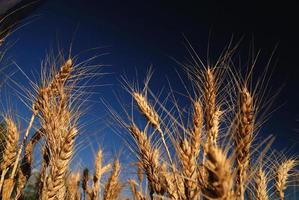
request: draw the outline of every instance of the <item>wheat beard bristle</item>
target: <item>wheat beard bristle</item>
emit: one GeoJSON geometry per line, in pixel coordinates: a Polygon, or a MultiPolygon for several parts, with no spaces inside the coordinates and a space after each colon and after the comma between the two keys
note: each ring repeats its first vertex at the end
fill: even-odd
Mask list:
{"type": "Polygon", "coordinates": [[[276,171],[276,175],[275,182],[276,191],[280,199],[280,200],[284,200],[284,190],[285,190],[287,186],[287,182],[289,175],[290,177],[289,171],[295,167],[296,165],[296,164],[295,160],[289,159],[291,160],[288,160],[279,165],[278,166],[276,171]]]}

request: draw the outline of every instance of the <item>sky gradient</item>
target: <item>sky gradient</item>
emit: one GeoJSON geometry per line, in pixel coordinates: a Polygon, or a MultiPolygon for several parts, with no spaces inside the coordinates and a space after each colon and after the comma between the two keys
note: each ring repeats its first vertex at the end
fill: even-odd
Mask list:
{"type": "MultiPolygon", "coordinates": [[[[153,91],[159,92],[162,85],[168,86],[167,77],[174,88],[181,90],[182,88],[176,72],[180,67],[172,58],[183,61],[188,54],[183,44],[185,35],[196,49],[201,57],[205,60],[208,45],[210,45],[210,55],[218,54],[229,41],[232,35],[237,40],[244,36],[239,49],[240,56],[246,59],[248,55],[248,48],[251,42],[254,41],[256,51],[261,50],[260,61],[256,68],[257,74],[264,70],[264,65],[269,59],[276,46],[277,48],[272,61],[271,70],[275,67],[270,83],[271,88],[275,91],[283,85],[283,89],[276,99],[272,109],[274,112],[262,131],[262,135],[272,134],[277,137],[274,147],[279,148],[287,147],[298,153],[298,134],[296,130],[299,126],[299,108],[298,104],[299,100],[299,85],[298,52],[299,42],[297,29],[299,16],[296,12],[298,7],[296,2],[291,1],[287,4],[261,4],[253,1],[224,3],[213,1],[206,1],[199,3],[191,1],[106,1],[90,0],[86,1],[72,0],[44,0],[34,12],[30,13],[33,17],[30,23],[17,31],[10,36],[9,42],[14,43],[7,54],[22,68],[25,73],[30,75],[33,71],[36,76],[40,68],[40,63],[50,49],[58,49],[58,45],[66,50],[73,40],[73,53],[77,54],[82,51],[98,47],[102,48],[82,54],[82,59],[96,54],[109,53],[109,55],[102,56],[94,62],[110,65],[101,70],[110,74],[104,77],[96,83],[104,86],[96,88],[98,94],[92,97],[92,101],[97,102],[88,116],[94,120],[87,126],[84,134],[89,136],[91,143],[100,143],[106,148],[112,148],[112,153],[117,154],[124,145],[119,137],[106,128],[103,131],[101,124],[105,123],[106,111],[100,99],[103,98],[112,103],[116,93],[128,100],[127,94],[121,90],[119,82],[121,75],[126,75],[133,79],[138,71],[138,77],[141,83],[147,68],[152,64],[155,74],[150,86],[153,91]]],[[[26,86],[26,80],[20,72],[13,77],[26,86]]],[[[20,108],[20,115],[28,118],[29,114],[20,108]]],[[[81,155],[89,152],[82,147],[81,155]]]]}

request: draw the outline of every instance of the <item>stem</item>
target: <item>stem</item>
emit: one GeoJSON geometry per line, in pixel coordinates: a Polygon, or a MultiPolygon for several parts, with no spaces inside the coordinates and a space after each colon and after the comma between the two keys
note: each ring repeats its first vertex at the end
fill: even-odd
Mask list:
{"type": "Polygon", "coordinates": [[[17,153],[16,159],[15,161],[11,175],[11,178],[14,178],[16,171],[18,165],[22,150],[24,147],[28,137],[29,133],[30,130],[33,124],[36,114],[32,114],[30,121],[25,133],[23,140],[19,149],[17,153]]]}
{"type": "Polygon", "coordinates": [[[7,168],[3,170],[2,171],[0,182],[0,194],[1,192],[4,181],[5,176],[8,170],[8,168],[7,168]]]}

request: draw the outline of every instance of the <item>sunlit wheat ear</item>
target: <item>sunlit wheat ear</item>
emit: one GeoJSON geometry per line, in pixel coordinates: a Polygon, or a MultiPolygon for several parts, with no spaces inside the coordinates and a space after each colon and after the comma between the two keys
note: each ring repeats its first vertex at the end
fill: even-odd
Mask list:
{"type": "Polygon", "coordinates": [[[206,128],[207,136],[207,142],[214,144],[218,143],[217,142],[218,135],[219,129],[218,131],[219,122],[219,118],[221,114],[220,109],[217,105],[216,103],[217,89],[216,77],[214,75],[214,70],[210,68],[209,68],[205,71],[204,76],[204,93],[205,113],[206,128]]]}
{"type": "Polygon", "coordinates": [[[97,200],[99,199],[100,189],[100,183],[102,175],[108,171],[111,167],[111,163],[108,164],[104,166],[102,166],[102,161],[103,153],[101,149],[99,149],[96,155],[95,162],[95,170],[93,179],[92,198],[93,200],[97,200]]]}
{"type": "Polygon", "coordinates": [[[255,176],[255,199],[258,200],[269,200],[268,193],[267,184],[268,186],[268,179],[265,173],[262,168],[259,168],[255,176]]]}
{"type": "Polygon", "coordinates": [[[66,183],[66,187],[67,191],[66,196],[66,200],[80,200],[81,198],[80,189],[79,191],[80,185],[80,173],[78,172],[72,172],[72,173],[68,175],[66,183]]]}
{"type": "Polygon", "coordinates": [[[160,129],[160,127],[159,116],[148,102],[146,98],[140,93],[136,92],[133,92],[132,94],[142,114],[145,116],[149,123],[151,123],[156,129],[160,129]]]}
{"type": "Polygon", "coordinates": [[[290,170],[291,170],[297,165],[297,161],[292,159],[288,160],[287,160],[282,163],[278,165],[275,174],[275,186],[277,194],[280,199],[280,200],[284,200],[285,194],[284,192],[287,186],[289,175],[290,177],[290,170]]]}
{"type": "Polygon", "coordinates": [[[201,103],[199,101],[195,101],[193,104],[194,113],[193,114],[193,129],[191,132],[191,149],[193,156],[197,157],[199,153],[201,141],[202,134],[203,120],[203,115],[201,103]]]}
{"type": "Polygon", "coordinates": [[[160,165],[160,176],[162,177],[160,182],[162,184],[165,191],[165,192],[170,199],[186,199],[185,191],[184,178],[183,176],[177,168],[176,170],[176,166],[167,167],[168,163],[164,162],[160,165]],[[171,171],[170,169],[171,167],[171,171]]]}
{"type": "Polygon", "coordinates": [[[206,188],[203,188],[203,195],[208,198],[215,199],[229,200],[234,199],[233,186],[234,176],[232,172],[232,166],[231,162],[227,157],[225,153],[219,148],[218,147],[211,144],[208,144],[204,146],[205,151],[207,154],[207,159],[205,165],[206,171],[207,169],[208,180],[208,184],[206,188]]]}
{"type": "Polygon", "coordinates": [[[77,134],[77,130],[74,126],[69,132],[66,137],[64,143],[61,147],[60,153],[52,156],[50,161],[50,165],[49,174],[47,178],[47,199],[65,198],[66,194],[65,181],[65,175],[67,171],[73,154],[74,149],[74,141],[77,134]]]}
{"type": "Polygon", "coordinates": [[[117,199],[120,194],[121,190],[122,190],[123,186],[119,181],[119,177],[121,168],[119,161],[120,160],[115,160],[114,162],[112,171],[110,177],[109,177],[104,189],[103,199],[106,200],[112,200],[117,199]]]}
{"type": "Polygon", "coordinates": [[[190,144],[187,140],[188,139],[184,139],[181,143],[179,149],[179,157],[181,162],[182,168],[182,172],[181,176],[183,176],[184,180],[185,195],[187,199],[197,199],[198,197],[199,190],[197,182],[197,176],[198,178],[197,169],[197,164],[196,155],[192,154],[192,148],[190,144]]]}
{"type": "Polygon", "coordinates": [[[237,116],[238,125],[235,135],[235,141],[236,145],[235,149],[236,153],[237,175],[237,195],[242,199],[244,199],[245,188],[246,186],[247,172],[250,165],[250,157],[251,145],[253,137],[254,123],[254,107],[253,98],[245,86],[240,93],[239,112],[237,116]]]}
{"type": "Polygon", "coordinates": [[[60,88],[58,88],[62,85],[64,85],[67,80],[70,76],[73,69],[73,63],[72,59],[68,59],[61,67],[59,72],[57,73],[52,81],[53,82],[50,82],[47,88],[47,89],[55,94],[60,88]]]}
{"type": "Polygon", "coordinates": [[[145,97],[140,93],[136,92],[133,92],[132,94],[141,112],[146,118],[150,124],[152,124],[154,128],[158,131],[161,137],[162,142],[167,153],[168,158],[171,163],[172,163],[172,160],[171,155],[169,151],[169,149],[166,143],[164,134],[161,128],[161,127],[158,114],[154,109],[149,103],[145,97]]]}
{"type": "MultiPolygon", "coordinates": [[[[16,158],[18,144],[19,136],[19,132],[15,123],[10,117],[5,117],[4,119],[6,126],[7,132],[6,139],[6,143],[4,151],[2,155],[1,167],[2,175],[1,173],[0,188],[0,192],[3,185],[5,176],[9,167],[12,165],[16,158]]],[[[2,190],[2,194],[5,193],[6,195],[10,195],[11,191],[12,193],[11,187],[7,187],[5,192],[4,190],[2,190]],[[9,190],[9,191],[7,190],[8,188],[9,190]]]]}
{"type": "Polygon", "coordinates": [[[147,200],[147,199],[142,193],[142,192],[137,189],[138,184],[132,179],[129,179],[128,182],[129,183],[131,192],[134,200],[147,200]]]}
{"type": "Polygon", "coordinates": [[[142,163],[143,162],[139,161],[137,163],[137,175],[138,179],[141,189],[142,189],[143,174],[143,168],[142,163]]]}
{"type": "Polygon", "coordinates": [[[9,178],[7,179],[5,179],[3,185],[2,196],[2,200],[10,200],[11,198],[12,191],[14,186],[15,182],[13,179],[9,178]]]}
{"type": "Polygon", "coordinates": [[[4,149],[1,165],[1,170],[3,171],[10,166],[14,162],[16,155],[17,145],[18,147],[19,133],[17,127],[15,123],[11,118],[7,117],[4,118],[4,119],[7,129],[6,142],[5,151],[4,149]]]}
{"type": "Polygon", "coordinates": [[[151,199],[155,193],[162,196],[163,192],[162,187],[160,183],[159,170],[159,150],[152,147],[150,139],[147,137],[146,133],[143,132],[139,130],[139,129],[136,125],[132,125],[128,127],[126,128],[128,128],[130,132],[132,137],[133,137],[138,148],[138,152],[137,153],[141,163],[142,163],[142,167],[146,175],[147,179],[149,183],[149,188],[151,199]]]}
{"type": "Polygon", "coordinates": [[[71,72],[72,66],[73,64],[71,59],[70,59],[65,62],[65,63],[61,68],[59,73],[51,80],[53,81],[49,83],[48,87],[40,89],[38,96],[34,103],[32,105],[32,110],[33,114],[32,115],[29,123],[24,135],[23,141],[17,153],[16,161],[15,161],[11,176],[13,178],[16,172],[21,153],[27,139],[35,118],[40,110],[40,106],[42,106],[42,101],[44,101],[45,100],[43,94],[44,96],[47,92],[47,96],[51,96],[57,92],[65,83],[71,72]]]}

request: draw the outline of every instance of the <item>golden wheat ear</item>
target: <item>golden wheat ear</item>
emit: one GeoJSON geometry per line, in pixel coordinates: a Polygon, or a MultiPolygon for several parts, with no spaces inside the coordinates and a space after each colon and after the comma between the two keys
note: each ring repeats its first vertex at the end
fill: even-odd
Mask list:
{"type": "Polygon", "coordinates": [[[95,162],[95,167],[93,181],[93,186],[91,190],[92,200],[99,200],[100,198],[101,182],[101,178],[103,174],[110,170],[111,166],[112,166],[111,163],[107,164],[108,165],[103,166],[103,153],[101,149],[99,148],[98,152],[96,153],[95,162]]]}
{"type": "Polygon", "coordinates": [[[133,124],[133,125],[127,127],[130,132],[131,136],[133,137],[138,148],[138,152],[137,153],[148,181],[149,183],[149,191],[152,199],[154,194],[160,195],[163,195],[164,192],[161,183],[159,175],[159,156],[160,154],[159,149],[153,147],[150,139],[145,132],[141,131],[137,126],[133,124]]]}
{"type": "Polygon", "coordinates": [[[104,189],[103,200],[113,200],[118,198],[123,187],[123,185],[124,184],[120,183],[119,178],[121,167],[119,160],[115,160],[114,162],[112,171],[109,177],[104,189]]]}
{"type": "Polygon", "coordinates": [[[208,182],[206,188],[203,188],[203,195],[208,198],[215,199],[230,200],[236,198],[233,190],[234,182],[234,175],[232,171],[232,165],[230,159],[228,159],[225,153],[218,147],[211,144],[208,144],[204,147],[207,154],[207,160],[205,166],[207,173],[208,182]]]}
{"type": "Polygon", "coordinates": [[[240,199],[243,200],[246,188],[246,183],[248,175],[248,171],[250,166],[251,146],[253,138],[254,124],[254,119],[255,115],[253,97],[245,86],[240,92],[240,96],[239,109],[237,116],[237,126],[235,136],[234,134],[235,142],[236,159],[237,167],[237,175],[236,179],[237,183],[237,194],[240,199]]]}
{"type": "Polygon", "coordinates": [[[19,136],[19,132],[17,126],[13,120],[9,117],[5,117],[4,119],[6,126],[7,132],[4,152],[3,152],[2,156],[1,169],[2,173],[1,174],[0,187],[0,191],[2,191],[2,195],[8,198],[10,198],[11,193],[14,185],[15,184],[14,179],[11,178],[5,179],[7,172],[14,162],[16,158],[18,145],[19,136]]]}
{"type": "Polygon", "coordinates": [[[275,178],[275,184],[276,192],[280,200],[284,200],[285,196],[285,194],[284,192],[287,187],[288,183],[288,180],[290,176],[290,171],[297,165],[297,161],[293,159],[289,159],[277,165],[279,166],[276,167],[275,178]]]}
{"type": "Polygon", "coordinates": [[[66,200],[80,200],[81,195],[80,192],[79,188],[80,184],[80,172],[71,172],[67,177],[66,186],[67,190],[66,195],[66,200]]]}
{"type": "Polygon", "coordinates": [[[129,179],[128,182],[129,183],[131,192],[134,200],[147,200],[147,199],[142,193],[142,191],[138,191],[137,187],[138,185],[133,179],[129,179]]]}
{"type": "Polygon", "coordinates": [[[264,170],[260,167],[257,172],[255,176],[255,192],[254,190],[256,200],[269,200],[268,191],[268,178],[264,170]]]}

